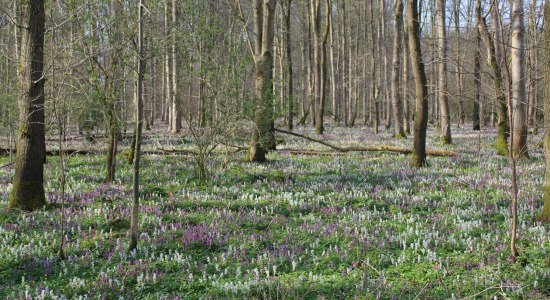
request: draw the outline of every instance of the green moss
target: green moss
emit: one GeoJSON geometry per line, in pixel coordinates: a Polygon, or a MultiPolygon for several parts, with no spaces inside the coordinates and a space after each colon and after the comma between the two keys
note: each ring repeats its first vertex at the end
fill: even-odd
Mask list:
{"type": "Polygon", "coordinates": [[[541,220],[545,222],[550,222],[550,187],[549,185],[545,185],[544,190],[543,201],[544,199],[544,205],[543,210],[541,216],[541,220]]]}
{"type": "Polygon", "coordinates": [[[42,182],[15,182],[11,194],[9,203],[7,208],[14,209],[19,209],[28,211],[32,211],[36,209],[44,207],[47,203],[45,198],[45,194],[44,187],[42,182]]]}
{"type": "Polygon", "coordinates": [[[447,138],[444,134],[440,139],[442,144],[449,145],[447,144],[452,144],[452,140],[449,138],[447,138]]]}
{"type": "Polygon", "coordinates": [[[497,155],[505,156],[508,155],[508,145],[507,140],[505,136],[499,134],[497,138],[496,151],[497,155]]]}

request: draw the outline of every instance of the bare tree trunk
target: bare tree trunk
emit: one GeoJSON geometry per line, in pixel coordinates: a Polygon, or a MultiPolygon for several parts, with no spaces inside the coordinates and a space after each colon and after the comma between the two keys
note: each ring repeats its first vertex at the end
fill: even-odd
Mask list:
{"type": "MultiPolygon", "coordinates": [[[[481,38],[479,30],[479,26],[474,27],[475,39],[475,43],[476,47],[474,57],[474,76],[475,96],[473,104],[473,112],[472,116],[473,122],[473,130],[477,131],[481,130],[480,115],[481,88],[481,54],[480,50],[481,38]]],[[[476,10],[476,22],[479,23],[481,18],[481,5],[476,5],[475,12],[476,10]]]]}
{"type": "MultiPolygon", "coordinates": [[[[388,49],[386,39],[386,35],[387,33],[385,25],[385,0],[379,0],[379,15],[381,39],[380,41],[383,47],[382,53],[383,57],[383,72],[384,82],[390,82],[390,76],[388,64],[388,49]]],[[[384,98],[385,108],[384,112],[385,116],[385,129],[390,129],[391,125],[391,118],[392,112],[391,105],[389,84],[384,84],[384,98]]]]}
{"type": "Polygon", "coordinates": [[[139,7],[139,24],[138,47],[139,55],[137,71],[137,94],[135,106],[136,111],[135,120],[135,134],[136,138],[134,154],[135,152],[133,179],[133,202],[131,214],[130,245],[129,243],[128,253],[132,251],[137,247],[138,237],[139,199],[140,194],[139,189],[140,162],[141,154],[141,139],[143,123],[143,89],[144,65],[143,28],[144,24],[143,15],[143,0],[140,0],[139,7]]]}
{"type": "Polygon", "coordinates": [[[418,0],[407,0],[407,23],[409,39],[409,44],[411,59],[413,74],[415,79],[416,93],[416,107],[414,125],[414,146],[411,165],[417,167],[421,167],[427,165],[426,156],[426,134],[428,119],[427,82],[420,41],[420,31],[418,5],[418,0]]]}
{"type": "Polygon", "coordinates": [[[508,139],[509,129],[507,119],[508,115],[505,95],[503,94],[502,79],[502,73],[500,65],[497,60],[497,52],[495,46],[495,42],[489,32],[485,18],[482,18],[478,24],[478,28],[486,46],[488,57],[488,62],[493,71],[494,81],[494,87],[497,100],[499,105],[498,114],[498,129],[496,149],[496,153],[499,155],[508,155],[508,139]]]}
{"type": "Polygon", "coordinates": [[[337,64],[334,53],[335,51],[334,47],[335,43],[334,32],[334,27],[332,19],[332,10],[327,17],[329,18],[330,42],[328,49],[330,57],[331,75],[331,83],[332,103],[333,119],[336,123],[340,121],[340,107],[338,91],[338,87],[337,85],[338,79],[337,75],[338,73],[336,69],[337,68],[337,64]]]}
{"type": "MultiPolygon", "coordinates": [[[[326,92],[325,93],[326,73],[326,48],[329,25],[329,17],[321,29],[322,21],[322,13],[320,0],[313,0],[310,7],[311,11],[311,26],[313,30],[313,53],[315,70],[314,73],[314,100],[316,104],[316,120],[315,122],[317,134],[324,134],[324,115],[326,92]]],[[[325,15],[328,16],[330,5],[328,1],[324,4],[325,10],[325,15]]]]}
{"type": "Polygon", "coordinates": [[[465,115],[464,104],[463,91],[462,66],[461,53],[460,55],[461,47],[461,42],[460,19],[460,0],[454,0],[454,20],[456,40],[455,49],[455,56],[456,64],[455,68],[456,84],[456,90],[459,108],[458,114],[459,116],[459,122],[460,126],[465,124],[465,115]]]}
{"type": "Polygon", "coordinates": [[[410,128],[410,113],[409,90],[409,52],[407,28],[406,24],[403,24],[403,29],[404,33],[403,40],[403,80],[402,84],[403,94],[404,114],[403,121],[403,127],[406,135],[411,133],[410,128]]]}
{"type": "Polygon", "coordinates": [[[391,87],[391,94],[393,110],[392,109],[393,117],[394,133],[395,137],[405,137],[405,131],[403,127],[403,116],[402,93],[400,88],[401,70],[402,41],[403,39],[403,8],[404,10],[403,0],[395,0],[394,7],[395,7],[394,22],[393,51],[393,59],[392,66],[393,64],[391,87]]]}
{"type": "Polygon", "coordinates": [[[252,162],[265,162],[267,150],[274,146],[274,134],[272,130],[273,112],[273,85],[272,81],[273,75],[273,54],[274,20],[275,0],[254,0],[255,20],[255,51],[254,55],[255,65],[255,90],[254,125],[251,144],[249,151],[249,157],[252,162]]]}
{"type": "Polygon", "coordinates": [[[166,38],[165,43],[164,72],[163,76],[164,84],[164,109],[163,113],[165,116],[164,120],[171,128],[173,123],[172,120],[171,106],[172,104],[172,87],[171,72],[172,54],[171,56],[170,37],[172,31],[170,23],[171,16],[170,15],[170,6],[171,0],[164,0],[164,29],[166,38]]]}
{"type": "MultiPolygon", "coordinates": [[[[177,53],[177,47],[176,30],[172,29],[172,53],[171,57],[172,59],[171,82],[171,88],[172,118],[171,117],[172,124],[171,129],[172,133],[178,133],[181,131],[182,115],[181,109],[177,92],[178,90],[178,65],[176,51],[177,53]]],[[[176,4],[176,0],[172,0],[172,27],[176,27],[178,16],[178,12],[176,4]]]]}
{"type": "Polygon", "coordinates": [[[440,136],[442,143],[449,144],[452,142],[451,131],[451,124],[448,99],[447,82],[447,42],[445,21],[446,13],[446,0],[438,0],[438,31],[439,47],[438,51],[439,57],[439,68],[438,72],[439,82],[439,90],[440,120],[441,127],[440,136]]]}
{"type": "MultiPolygon", "coordinates": [[[[379,107],[379,95],[378,91],[379,89],[377,84],[378,78],[378,74],[376,66],[377,66],[376,58],[377,48],[375,45],[377,45],[375,35],[375,31],[373,28],[371,31],[371,38],[370,42],[371,46],[371,65],[372,69],[371,73],[372,77],[372,85],[371,89],[372,97],[372,102],[374,103],[375,117],[374,124],[375,130],[375,134],[379,133],[380,120],[379,107]]],[[[374,1],[370,1],[370,10],[371,24],[375,25],[374,18],[375,14],[374,13],[374,1]]]]}
{"type": "Polygon", "coordinates": [[[512,5],[511,50],[511,69],[512,91],[512,101],[513,111],[512,120],[513,124],[512,129],[515,137],[511,146],[515,156],[529,158],[527,144],[527,123],[525,117],[526,98],[525,66],[525,53],[524,36],[525,32],[524,23],[524,15],[523,0],[514,0],[512,5]]]}
{"type": "MultiPolygon", "coordinates": [[[[550,124],[550,76],[545,76],[544,81],[544,134],[544,147],[546,167],[545,170],[544,195],[544,203],[541,220],[545,222],[550,222],[550,132],[549,128],[550,124]]],[[[544,61],[548,62],[550,58],[550,29],[547,24],[550,24],[550,2],[546,2],[544,9],[544,21],[546,25],[544,31],[544,61]]],[[[545,70],[546,70],[545,74],[550,74],[550,64],[546,64],[545,70]]]]}
{"type": "Polygon", "coordinates": [[[285,0],[286,7],[286,11],[283,11],[284,15],[285,23],[285,34],[286,56],[287,62],[286,60],[287,88],[287,98],[288,106],[287,119],[288,129],[292,131],[294,124],[293,116],[294,118],[294,113],[293,74],[293,68],[291,38],[291,12],[292,0],[285,0]]]}
{"type": "Polygon", "coordinates": [[[13,179],[13,186],[8,207],[26,210],[32,210],[40,208],[46,205],[44,186],[45,138],[44,79],[43,75],[44,67],[44,57],[45,9],[44,0],[22,1],[21,8],[22,12],[21,25],[21,40],[18,72],[20,84],[19,107],[19,127],[15,166],[15,173],[13,179]]]}

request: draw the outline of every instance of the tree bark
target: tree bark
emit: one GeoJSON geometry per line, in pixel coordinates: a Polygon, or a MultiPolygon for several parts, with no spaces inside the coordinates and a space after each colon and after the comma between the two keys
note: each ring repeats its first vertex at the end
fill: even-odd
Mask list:
{"type": "Polygon", "coordinates": [[[273,54],[274,20],[275,0],[254,0],[255,20],[255,51],[254,55],[255,59],[255,88],[254,127],[252,131],[252,139],[249,151],[249,160],[255,162],[266,162],[267,149],[274,146],[274,136],[272,128],[273,114],[273,85],[272,81],[273,77],[273,54]]]}
{"type": "Polygon", "coordinates": [[[133,179],[133,202],[131,214],[130,245],[129,243],[128,253],[132,251],[137,247],[138,237],[139,199],[140,193],[139,191],[141,147],[141,139],[143,123],[143,90],[144,64],[143,29],[144,24],[143,15],[143,0],[140,0],[139,7],[139,30],[138,40],[139,56],[137,69],[137,88],[135,102],[136,111],[135,120],[135,151],[133,179]]]}
{"type": "Polygon", "coordinates": [[[21,40],[19,60],[19,77],[21,94],[19,96],[19,126],[17,150],[15,164],[15,172],[13,180],[13,186],[8,207],[26,210],[34,210],[46,205],[44,186],[45,140],[44,84],[45,80],[43,76],[44,68],[45,4],[43,0],[22,1],[21,40]]]}
{"type": "MultiPolygon", "coordinates": [[[[544,203],[541,220],[546,222],[550,222],[550,132],[549,128],[550,122],[550,76],[545,76],[544,81],[544,133],[544,147],[546,167],[545,170],[544,195],[544,203]]],[[[544,9],[544,23],[547,25],[544,30],[544,56],[546,63],[550,58],[550,29],[547,24],[550,24],[550,2],[546,2],[544,9]]],[[[545,74],[550,74],[550,64],[546,64],[545,70],[546,70],[545,74]]]]}
{"type": "Polygon", "coordinates": [[[449,108],[447,85],[447,43],[445,19],[446,15],[446,0],[438,0],[438,31],[439,47],[438,51],[439,57],[438,75],[439,83],[439,94],[438,92],[440,111],[440,138],[442,143],[447,144],[452,143],[451,130],[451,124],[449,108]]]}
{"type": "Polygon", "coordinates": [[[418,0],[407,0],[407,23],[409,39],[409,44],[411,59],[413,74],[415,79],[416,95],[416,102],[414,126],[414,147],[411,161],[411,165],[415,167],[421,167],[427,165],[426,156],[426,134],[428,119],[427,82],[420,41],[420,29],[418,7],[418,0]]]}
{"type": "MultiPolygon", "coordinates": [[[[480,115],[481,88],[481,54],[480,50],[481,44],[481,38],[479,30],[479,26],[475,26],[474,30],[475,36],[474,71],[474,78],[475,96],[473,104],[472,121],[473,119],[473,130],[477,131],[481,130],[480,115]]],[[[481,5],[476,5],[475,11],[476,17],[476,23],[479,24],[481,17],[481,5]]],[[[481,1],[476,0],[478,4],[481,1]]]]}
{"type": "Polygon", "coordinates": [[[503,93],[502,78],[502,71],[500,65],[497,60],[497,52],[495,46],[495,42],[489,32],[486,19],[482,18],[478,24],[478,28],[486,46],[488,58],[488,63],[493,71],[494,80],[494,87],[497,100],[499,105],[498,114],[498,129],[497,136],[496,153],[499,155],[508,155],[508,140],[509,130],[507,118],[508,118],[507,106],[505,96],[503,93]]]}
{"type": "Polygon", "coordinates": [[[523,0],[514,0],[512,7],[511,42],[511,70],[512,92],[512,124],[511,129],[513,132],[514,138],[511,145],[513,154],[521,158],[529,158],[527,144],[527,122],[525,116],[526,100],[525,59],[525,50],[524,37],[525,33],[524,22],[524,13],[523,0]]]}
{"type": "Polygon", "coordinates": [[[401,57],[402,53],[403,29],[403,8],[404,10],[403,0],[395,0],[394,7],[395,10],[394,19],[393,54],[392,69],[391,93],[393,110],[392,109],[393,117],[394,133],[395,137],[404,137],[406,136],[403,124],[403,108],[402,91],[400,86],[401,76],[401,57]]]}

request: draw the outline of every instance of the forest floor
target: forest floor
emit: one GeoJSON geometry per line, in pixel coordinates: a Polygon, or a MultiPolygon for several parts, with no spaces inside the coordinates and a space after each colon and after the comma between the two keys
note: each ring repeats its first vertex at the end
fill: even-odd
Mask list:
{"type": "MultiPolygon", "coordinates": [[[[188,156],[146,155],[142,161],[143,198],[140,214],[141,234],[137,252],[127,255],[132,169],[121,157],[115,185],[103,184],[105,155],[76,155],[67,160],[66,236],[65,261],[56,255],[60,242],[60,205],[57,157],[49,157],[46,172],[49,207],[31,214],[6,210],[14,166],[0,168],[0,298],[59,298],[152,299],[170,298],[309,299],[423,299],[474,298],[549,299],[550,293],[550,226],[537,221],[542,205],[541,195],[544,176],[543,149],[539,146],[540,136],[530,135],[530,160],[519,162],[519,192],[518,262],[512,262],[509,249],[509,234],[511,221],[510,172],[507,158],[494,155],[496,132],[491,128],[479,134],[468,130],[453,128],[453,145],[442,146],[430,131],[429,148],[454,150],[461,154],[457,157],[428,157],[429,167],[418,170],[408,167],[409,156],[392,153],[347,153],[343,155],[306,156],[282,152],[270,154],[267,164],[253,164],[242,161],[243,152],[226,163],[222,158],[211,161],[211,178],[207,181],[194,179],[192,160],[188,156]]],[[[340,145],[388,145],[411,146],[412,138],[395,140],[387,132],[375,137],[371,129],[328,127],[324,138],[340,145]]],[[[323,146],[285,135],[281,148],[327,150],[323,146]]],[[[0,155],[0,166],[7,165],[9,158],[0,155]]],[[[312,130],[299,131],[313,135],[312,130]]]]}

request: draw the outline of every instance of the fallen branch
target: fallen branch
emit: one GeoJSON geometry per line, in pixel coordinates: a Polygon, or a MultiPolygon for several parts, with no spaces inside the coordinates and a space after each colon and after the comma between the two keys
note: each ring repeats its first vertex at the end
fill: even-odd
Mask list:
{"type": "MultiPolygon", "coordinates": [[[[413,152],[411,149],[395,146],[372,146],[362,147],[358,146],[344,147],[337,146],[328,142],[321,140],[308,136],[301,134],[293,132],[275,128],[275,131],[285,134],[291,135],[324,145],[339,152],[347,153],[348,152],[365,152],[374,151],[395,152],[405,154],[410,154],[413,152]]],[[[453,151],[443,150],[427,149],[426,152],[427,155],[435,156],[450,157],[458,156],[459,154],[453,151]]],[[[314,152],[310,152],[305,155],[315,155],[314,152]]],[[[304,151],[305,153],[309,151],[304,151]]],[[[324,154],[326,153],[320,152],[324,154]]]]}

